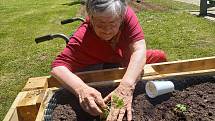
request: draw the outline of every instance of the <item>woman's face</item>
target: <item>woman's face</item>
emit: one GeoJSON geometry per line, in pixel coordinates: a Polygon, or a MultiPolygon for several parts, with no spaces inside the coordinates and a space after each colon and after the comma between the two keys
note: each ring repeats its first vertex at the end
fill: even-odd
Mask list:
{"type": "Polygon", "coordinates": [[[122,22],[121,17],[116,15],[115,16],[110,13],[106,12],[102,12],[104,13],[99,13],[96,15],[91,16],[91,20],[94,30],[96,34],[99,38],[107,41],[112,39],[118,32],[121,24],[122,22]]]}

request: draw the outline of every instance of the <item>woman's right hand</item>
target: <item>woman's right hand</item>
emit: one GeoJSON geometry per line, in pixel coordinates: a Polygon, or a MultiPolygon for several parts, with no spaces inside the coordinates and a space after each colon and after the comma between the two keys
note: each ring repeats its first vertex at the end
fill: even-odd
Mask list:
{"type": "Polygon", "coordinates": [[[83,109],[87,112],[94,116],[96,116],[100,114],[102,114],[102,112],[100,108],[105,108],[106,106],[100,92],[99,92],[95,89],[91,87],[90,87],[83,82],[79,77],[74,74],[66,67],[62,66],[57,66],[59,67],[54,67],[51,72],[52,75],[59,80],[60,83],[66,88],[76,95],[79,99],[80,104],[83,109]]]}
{"type": "Polygon", "coordinates": [[[102,97],[100,92],[93,88],[88,86],[84,86],[86,87],[82,87],[78,89],[78,95],[80,104],[83,110],[94,116],[101,115],[102,113],[101,107],[102,109],[106,107],[106,105],[102,97]]]}

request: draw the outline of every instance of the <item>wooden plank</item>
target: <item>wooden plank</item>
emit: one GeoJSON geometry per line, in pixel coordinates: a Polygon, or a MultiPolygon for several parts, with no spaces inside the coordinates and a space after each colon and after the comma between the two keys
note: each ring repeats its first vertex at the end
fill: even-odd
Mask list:
{"type": "Polygon", "coordinates": [[[209,57],[193,59],[177,61],[167,62],[152,64],[150,64],[155,71],[160,74],[176,73],[185,72],[201,70],[215,69],[215,56],[211,57],[209,57]]]}
{"type": "Polygon", "coordinates": [[[158,75],[159,73],[155,71],[155,70],[151,64],[146,64],[144,67],[144,69],[142,73],[141,72],[141,77],[145,76],[158,75]]]}
{"type": "Polygon", "coordinates": [[[60,87],[61,85],[59,81],[55,78],[53,76],[49,76],[51,77],[47,78],[48,86],[48,88],[56,87],[60,87]]]}
{"type": "Polygon", "coordinates": [[[16,109],[15,109],[12,116],[10,121],[22,121],[20,120],[19,119],[18,114],[16,109]]]}
{"type": "Polygon", "coordinates": [[[162,74],[151,76],[142,77],[142,80],[151,80],[160,79],[173,77],[177,78],[182,77],[197,76],[206,75],[215,75],[215,69],[210,69],[206,70],[192,71],[187,72],[173,73],[166,74],[162,74]]]}
{"type": "Polygon", "coordinates": [[[16,107],[19,102],[23,97],[24,99],[25,93],[26,92],[22,92],[18,93],[18,94],[10,108],[5,117],[3,121],[20,121],[18,118],[16,107]]]}
{"type": "Polygon", "coordinates": [[[45,90],[35,90],[31,91],[26,91],[22,93],[24,93],[24,97],[18,102],[17,106],[16,106],[19,119],[19,120],[24,121],[31,121],[35,120],[41,103],[45,92],[45,90]]]}
{"type": "MultiPolygon", "coordinates": [[[[77,76],[81,78],[84,82],[88,83],[93,82],[101,82],[101,81],[103,82],[111,80],[115,80],[120,79],[124,76],[125,73],[127,68],[114,68],[112,69],[107,69],[101,70],[91,71],[76,73],[77,76]]],[[[143,73],[142,71],[141,77],[142,76],[157,75],[158,73],[153,69],[151,65],[145,65],[144,70],[147,70],[143,73]]],[[[51,87],[59,87],[60,83],[53,77],[52,77],[48,79],[48,85],[49,89],[51,87]]]]}
{"type": "MultiPolygon", "coordinates": [[[[107,69],[101,70],[89,71],[77,73],[75,74],[83,80],[83,81],[87,83],[92,82],[106,81],[111,80],[121,79],[124,75],[126,71],[127,68],[115,68],[111,69],[107,69]]],[[[143,68],[146,70],[144,74],[142,72],[142,75],[146,76],[150,75],[154,75],[159,74],[149,65],[147,65],[143,68]]],[[[55,79],[53,78],[55,77],[52,77],[48,79],[48,84],[49,86],[47,87],[59,87],[60,83],[55,79]]]]}
{"type": "MultiPolygon", "coordinates": [[[[104,81],[118,79],[122,78],[126,70],[126,68],[115,68],[111,69],[99,70],[94,71],[80,72],[75,74],[77,75],[84,81],[87,83],[90,82],[100,81],[104,81]]],[[[26,85],[23,89],[22,91],[34,90],[39,89],[44,89],[54,87],[59,87],[61,85],[54,77],[50,76],[42,76],[44,77],[39,77],[31,78],[27,81],[26,85]]]]}
{"type": "MultiPolygon", "coordinates": [[[[215,56],[211,57],[209,57],[193,59],[176,61],[159,63],[153,64],[149,64],[145,65],[144,69],[144,73],[141,74],[141,77],[154,75],[163,74],[173,73],[182,72],[186,72],[200,70],[210,69],[214,69],[215,67],[215,56]]],[[[126,70],[126,68],[112,68],[114,69],[109,69],[92,71],[76,73],[79,77],[87,83],[89,82],[93,82],[113,80],[121,79],[123,76],[126,70]]],[[[46,77],[42,77],[34,79],[28,80],[31,81],[33,80],[35,82],[30,82],[31,85],[25,87],[23,90],[32,90],[36,89],[47,88],[47,85],[45,84],[48,84],[48,88],[53,87],[58,87],[61,85],[60,84],[54,77],[44,76],[46,77]],[[34,85],[37,81],[38,83],[34,85]]],[[[28,81],[27,84],[29,83],[28,81]]]]}
{"type": "MultiPolygon", "coordinates": [[[[210,75],[214,76],[215,74],[215,69],[210,69],[208,70],[193,71],[187,72],[174,73],[164,74],[154,75],[150,76],[146,76],[141,78],[142,81],[146,81],[159,79],[163,79],[172,77],[177,78],[182,78],[190,76],[195,76],[206,75],[210,75]]],[[[107,81],[97,82],[88,83],[89,86],[95,87],[110,86],[115,86],[119,84],[121,80],[122,79],[118,79],[118,80],[107,81]]]]}
{"type": "Polygon", "coordinates": [[[23,91],[27,91],[40,89],[44,89],[48,88],[48,84],[47,79],[48,78],[50,77],[48,76],[45,77],[41,77],[29,78],[25,86],[22,90],[23,91]]]}
{"type": "Polygon", "coordinates": [[[17,110],[15,109],[9,109],[8,113],[9,112],[11,112],[11,113],[10,117],[4,117],[6,118],[2,121],[20,121],[22,120],[19,120],[18,113],[17,115],[17,110]]]}
{"type": "Polygon", "coordinates": [[[53,95],[55,91],[59,89],[60,88],[53,87],[55,88],[49,88],[47,89],[43,98],[43,102],[42,100],[41,105],[40,107],[36,118],[35,121],[43,121],[44,119],[44,113],[45,109],[47,106],[49,101],[53,95]]]}
{"type": "Polygon", "coordinates": [[[88,83],[89,82],[104,81],[109,80],[113,80],[122,78],[126,71],[126,68],[112,68],[114,69],[110,69],[100,70],[92,71],[84,72],[76,73],[77,76],[81,78],[84,82],[88,83]]]}
{"type": "MultiPolygon", "coordinates": [[[[215,69],[215,56],[212,57],[208,57],[193,59],[184,60],[168,62],[158,63],[145,65],[144,69],[144,73],[142,73],[141,77],[143,78],[145,77],[149,79],[152,78],[152,79],[156,77],[157,79],[162,78],[162,76],[170,77],[171,76],[175,76],[179,75],[180,76],[184,74],[191,75],[192,72],[193,75],[201,73],[205,74],[204,71],[200,71],[202,70],[215,69]],[[196,70],[197,73],[194,73],[193,74],[196,70]]],[[[96,71],[92,71],[91,73],[85,72],[88,74],[89,78],[93,79],[94,76],[96,80],[97,79],[101,79],[99,81],[95,80],[90,80],[86,82],[99,82],[94,84],[105,85],[108,83],[114,84],[111,82],[104,82],[107,80],[105,79],[114,80],[119,80],[122,78],[125,71],[125,69],[124,68],[124,72],[119,74],[118,78],[107,78],[102,80],[102,79],[101,78],[104,73],[100,70],[96,71]],[[101,75],[99,73],[95,73],[93,72],[97,72],[100,71],[101,75]],[[98,83],[101,82],[102,81],[102,83],[98,83]],[[93,73],[92,75],[90,74],[93,73]],[[93,75],[94,74],[96,75],[93,75]]],[[[111,74],[106,73],[107,75],[105,76],[109,76],[111,74]]],[[[116,71],[114,71],[114,73],[119,73],[116,71]]]]}

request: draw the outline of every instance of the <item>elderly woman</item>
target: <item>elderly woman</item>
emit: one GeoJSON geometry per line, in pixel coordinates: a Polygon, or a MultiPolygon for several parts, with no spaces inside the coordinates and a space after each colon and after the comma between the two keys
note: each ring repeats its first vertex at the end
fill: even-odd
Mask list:
{"type": "Polygon", "coordinates": [[[102,114],[101,108],[106,108],[105,101],[111,100],[111,95],[113,94],[121,98],[124,102],[124,106],[120,109],[116,109],[115,107],[111,107],[111,111],[107,119],[107,120],[112,121],[116,120],[121,121],[126,111],[128,121],[132,120],[132,98],[134,89],[137,82],[138,77],[142,71],[145,64],[148,63],[152,63],[166,61],[165,55],[162,51],[156,50],[147,50],[146,52],[146,47],[143,32],[136,16],[134,12],[130,7],[126,5],[125,0],[88,0],[86,4],[86,9],[89,16],[87,17],[85,22],[81,24],[72,37],[66,47],[60,55],[56,58],[52,64],[52,69],[51,74],[56,78],[68,89],[78,97],[81,105],[84,110],[94,116],[102,114]],[[127,67],[127,70],[122,79],[118,87],[104,99],[102,97],[100,93],[95,89],[87,85],[77,76],[74,73],[92,65],[103,64],[106,63],[113,64],[117,64],[123,67],[127,67]]]}

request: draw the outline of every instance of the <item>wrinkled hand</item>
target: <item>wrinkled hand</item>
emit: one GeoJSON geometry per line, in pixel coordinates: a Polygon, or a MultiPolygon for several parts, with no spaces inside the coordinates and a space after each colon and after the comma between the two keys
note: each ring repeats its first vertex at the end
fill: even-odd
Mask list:
{"type": "Polygon", "coordinates": [[[79,95],[78,93],[79,99],[79,101],[81,106],[83,110],[94,116],[96,116],[102,114],[102,112],[100,108],[98,107],[105,108],[106,106],[106,104],[105,104],[100,92],[99,92],[95,89],[91,87],[87,86],[88,87],[83,87],[79,89],[79,95]]]}
{"type": "Polygon", "coordinates": [[[124,84],[120,84],[117,88],[106,97],[104,98],[105,102],[107,102],[111,100],[111,107],[110,112],[106,120],[107,121],[122,121],[122,120],[124,116],[126,111],[127,111],[127,120],[130,121],[132,120],[132,102],[134,87],[129,86],[124,84]],[[122,100],[123,100],[123,104],[120,108],[118,105],[117,107],[115,103],[114,105],[114,102],[113,96],[117,97],[122,100]]]}

